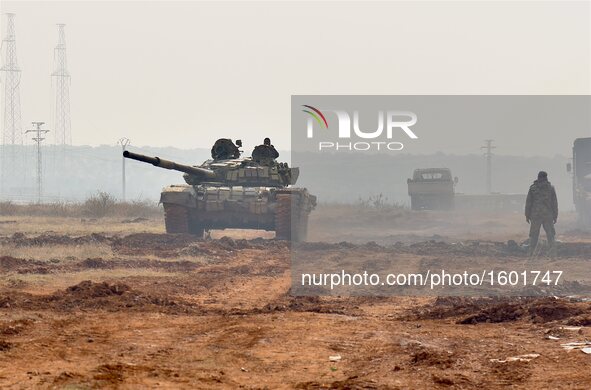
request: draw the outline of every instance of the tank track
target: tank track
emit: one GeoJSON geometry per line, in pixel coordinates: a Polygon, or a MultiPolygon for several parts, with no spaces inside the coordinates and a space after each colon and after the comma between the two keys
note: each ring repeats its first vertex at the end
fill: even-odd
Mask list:
{"type": "Polygon", "coordinates": [[[175,204],[164,204],[166,233],[176,233],[197,235],[199,237],[203,237],[204,232],[204,228],[191,213],[191,209],[175,204]]]}
{"type": "MultiPolygon", "coordinates": [[[[307,240],[308,215],[313,207],[312,201],[307,193],[291,192],[280,192],[276,195],[274,216],[276,237],[278,239],[298,242],[307,240]]],[[[165,221],[166,232],[172,234],[192,234],[202,238],[207,227],[201,222],[196,214],[197,210],[176,204],[164,203],[165,221]]]]}
{"type": "Polygon", "coordinates": [[[189,212],[187,208],[179,205],[171,204],[164,204],[165,220],[166,233],[189,233],[189,212]]]}

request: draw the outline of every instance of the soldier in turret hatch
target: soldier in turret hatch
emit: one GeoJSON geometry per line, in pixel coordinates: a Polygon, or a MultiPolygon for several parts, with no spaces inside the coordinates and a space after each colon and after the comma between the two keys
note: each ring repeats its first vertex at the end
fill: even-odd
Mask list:
{"type": "Polygon", "coordinates": [[[263,144],[255,147],[252,153],[252,158],[255,162],[263,164],[268,164],[275,160],[275,159],[279,157],[279,154],[275,148],[271,143],[270,138],[265,138],[263,144]]]}
{"type": "Polygon", "coordinates": [[[241,142],[237,141],[239,144],[237,147],[231,139],[227,139],[221,138],[216,141],[213,146],[211,150],[211,155],[214,160],[235,159],[240,158],[240,152],[238,146],[241,146],[241,142]]]}
{"type": "Polygon", "coordinates": [[[555,253],[555,230],[554,225],[557,221],[558,215],[558,206],[557,197],[555,189],[548,180],[547,173],[541,170],[538,175],[538,179],[531,185],[526,199],[525,214],[526,220],[530,225],[530,231],[529,254],[533,254],[537,245],[541,226],[543,226],[547,236],[548,244],[552,253],[555,253]]]}

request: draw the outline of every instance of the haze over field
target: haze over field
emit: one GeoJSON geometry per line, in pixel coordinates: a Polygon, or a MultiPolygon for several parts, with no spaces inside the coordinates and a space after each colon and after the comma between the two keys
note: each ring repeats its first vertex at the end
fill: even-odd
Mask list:
{"type": "MultiPolygon", "coordinates": [[[[449,167],[460,180],[455,191],[468,194],[485,194],[485,160],[480,154],[460,155],[450,155],[441,153],[425,155],[393,154],[378,154],[369,162],[364,160],[364,156],[353,153],[340,153],[329,157],[312,153],[298,158],[301,174],[297,184],[308,188],[323,202],[345,202],[352,203],[382,194],[390,202],[409,205],[406,179],[411,177],[414,168],[437,167],[449,167]]],[[[70,163],[63,169],[57,170],[53,158],[55,150],[50,149],[46,151],[44,170],[46,177],[44,185],[44,200],[49,201],[60,199],[82,200],[101,190],[121,199],[121,147],[115,146],[87,147],[80,146],[69,149],[70,163]]],[[[524,194],[540,169],[548,170],[550,181],[557,187],[560,209],[572,210],[572,181],[565,168],[568,158],[564,156],[540,157],[494,156],[493,161],[493,192],[524,194]]],[[[127,200],[143,199],[158,200],[163,186],[184,183],[181,172],[170,171],[139,162],[128,160],[126,164],[127,190],[127,200]]],[[[199,163],[210,157],[210,149],[189,149],[138,147],[131,146],[130,150],[191,165],[199,163]]],[[[23,191],[24,195],[15,190],[12,195],[13,200],[35,200],[34,173],[35,162],[33,147],[28,147],[25,153],[30,157],[26,163],[26,175],[19,181],[11,182],[6,185],[23,191]]],[[[290,153],[280,150],[280,161],[290,162],[290,153]]]]}
{"type": "MultiPolygon", "coordinates": [[[[65,23],[71,86],[72,138],[75,145],[114,144],[122,135],[131,138],[133,144],[190,148],[209,148],[215,135],[256,142],[269,135],[278,149],[290,149],[290,95],[298,94],[590,94],[589,2],[344,2],[172,2],[27,2],[3,1],[1,12],[15,12],[19,64],[22,70],[21,103],[24,129],[33,120],[50,121],[50,79],[52,52],[57,40],[55,23],[65,23]]],[[[520,134],[486,134],[483,138],[495,138],[503,147],[503,155],[569,155],[571,139],[589,134],[589,129],[562,129],[540,136],[533,127],[520,134]],[[535,139],[535,147],[524,147],[524,142],[535,139]]],[[[478,145],[457,141],[444,153],[466,154],[478,152],[478,145]]],[[[427,145],[417,153],[435,153],[441,151],[427,145]]]]}

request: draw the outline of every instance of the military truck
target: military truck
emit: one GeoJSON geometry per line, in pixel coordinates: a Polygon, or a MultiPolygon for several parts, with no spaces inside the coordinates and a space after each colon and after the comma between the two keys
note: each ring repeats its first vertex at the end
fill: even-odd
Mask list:
{"type": "Polygon", "coordinates": [[[197,166],[184,165],[156,157],[147,156],[127,151],[123,153],[123,157],[151,164],[157,167],[184,172],[184,179],[186,183],[167,186],[161,192],[160,201],[164,206],[166,233],[186,233],[203,236],[204,232],[213,229],[237,228],[242,229],[260,229],[276,232],[276,238],[295,241],[302,241],[306,239],[309,213],[316,207],[316,197],[303,188],[293,187],[299,177],[299,169],[290,167],[285,162],[277,162],[278,153],[269,141],[255,148],[251,157],[241,157],[241,141],[237,140],[236,144],[229,139],[217,139],[211,151],[212,158],[197,166]]]}
{"type": "Polygon", "coordinates": [[[591,227],[591,138],[579,138],[574,141],[572,163],[567,164],[567,172],[572,173],[573,181],[573,199],[577,213],[578,213],[580,222],[587,227],[591,227]]]}
{"type": "Polygon", "coordinates": [[[428,168],[424,169],[416,169],[414,170],[412,179],[407,179],[408,187],[408,193],[411,199],[411,210],[450,210],[454,208],[454,188],[458,181],[457,177],[452,179],[451,169],[446,168],[428,168]]]}

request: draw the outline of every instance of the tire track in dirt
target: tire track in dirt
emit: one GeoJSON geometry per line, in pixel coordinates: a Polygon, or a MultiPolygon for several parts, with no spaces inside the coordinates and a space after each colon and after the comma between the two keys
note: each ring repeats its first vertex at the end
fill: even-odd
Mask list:
{"type": "Polygon", "coordinates": [[[47,261],[31,260],[6,256],[0,257],[0,274],[14,272],[20,274],[53,274],[69,272],[77,272],[96,269],[106,270],[123,269],[150,269],[161,270],[171,272],[188,272],[198,269],[201,265],[198,263],[186,260],[176,261],[171,261],[132,259],[118,259],[106,260],[102,258],[87,258],[86,260],[73,262],[55,260],[47,261]]]}
{"type": "MultiPolygon", "coordinates": [[[[0,244],[18,247],[36,246],[102,244],[110,245],[114,252],[124,255],[143,255],[150,254],[162,257],[174,257],[180,255],[213,255],[226,252],[233,252],[245,249],[258,249],[279,250],[291,247],[289,242],[281,240],[257,238],[253,239],[234,239],[225,236],[219,239],[205,240],[189,234],[171,234],[139,233],[122,236],[94,233],[89,235],[75,236],[46,233],[36,236],[28,236],[21,232],[8,236],[0,236],[0,244]]],[[[453,242],[429,240],[407,244],[398,242],[392,245],[380,245],[372,241],[362,244],[355,244],[347,242],[334,243],[326,242],[306,242],[294,244],[294,250],[309,251],[326,251],[360,249],[370,249],[381,252],[404,253],[419,255],[442,256],[496,256],[527,257],[527,247],[512,240],[505,242],[481,240],[469,240],[453,242]]],[[[588,258],[591,251],[591,243],[583,242],[558,242],[557,247],[557,257],[581,257],[588,258]]]]}

